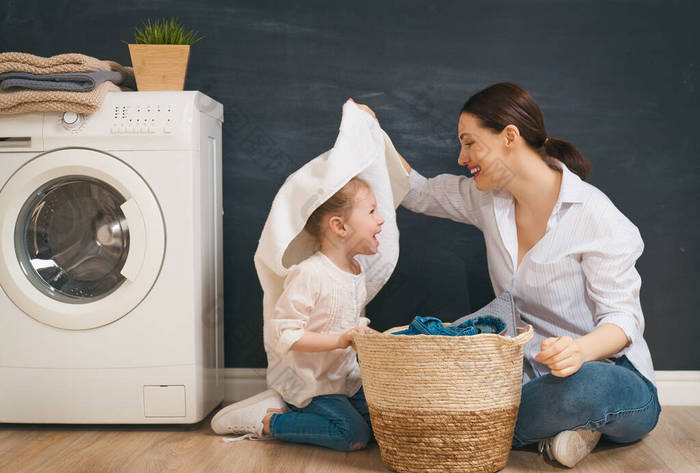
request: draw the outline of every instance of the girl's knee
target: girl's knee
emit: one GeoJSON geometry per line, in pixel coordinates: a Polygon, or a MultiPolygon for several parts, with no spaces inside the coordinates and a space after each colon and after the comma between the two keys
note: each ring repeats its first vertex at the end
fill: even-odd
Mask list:
{"type": "Polygon", "coordinates": [[[363,449],[367,444],[369,439],[358,438],[358,436],[352,436],[352,438],[345,438],[341,440],[336,448],[338,450],[348,452],[363,449]]]}
{"type": "Polygon", "coordinates": [[[366,447],[370,439],[370,434],[368,429],[363,429],[354,433],[349,440],[349,451],[359,450],[366,447]]]}
{"type": "Polygon", "coordinates": [[[363,448],[368,444],[365,442],[357,442],[359,443],[351,444],[349,450],[351,451],[358,450],[363,448]]]}
{"type": "Polygon", "coordinates": [[[371,437],[371,433],[367,424],[363,422],[362,424],[358,423],[353,424],[352,427],[343,433],[343,437],[344,451],[352,451],[364,448],[368,443],[371,437]]]}

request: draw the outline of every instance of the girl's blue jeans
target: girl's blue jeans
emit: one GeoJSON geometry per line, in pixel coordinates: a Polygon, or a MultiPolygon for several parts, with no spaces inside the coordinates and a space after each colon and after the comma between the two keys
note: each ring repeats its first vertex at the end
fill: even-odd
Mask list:
{"type": "Polygon", "coordinates": [[[655,386],[640,374],[624,356],[615,360],[615,364],[600,362],[590,362],[583,364],[579,371],[568,377],[562,378],[548,374],[537,378],[525,384],[522,389],[522,396],[512,445],[517,447],[550,438],[565,430],[585,429],[601,431],[603,440],[618,443],[629,443],[640,439],[655,427],[661,410],[655,386]]]}
{"type": "Polygon", "coordinates": [[[370,421],[369,411],[366,402],[363,389],[361,387],[358,392],[351,397],[339,394],[315,396],[307,406],[300,408],[287,403],[291,411],[283,414],[273,414],[270,419],[270,435],[274,438],[284,441],[317,445],[341,451],[348,451],[355,450],[365,447],[368,442],[374,439],[370,421]]]}

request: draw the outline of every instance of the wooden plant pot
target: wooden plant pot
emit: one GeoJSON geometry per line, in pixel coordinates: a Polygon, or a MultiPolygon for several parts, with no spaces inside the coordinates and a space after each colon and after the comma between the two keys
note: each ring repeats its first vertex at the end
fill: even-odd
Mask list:
{"type": "Polygon", "coordinates": [[[185,81],[190,50],[190,45],[139,44],[128,44],[138,90],[145,91],[184,90],[185,81]]]}

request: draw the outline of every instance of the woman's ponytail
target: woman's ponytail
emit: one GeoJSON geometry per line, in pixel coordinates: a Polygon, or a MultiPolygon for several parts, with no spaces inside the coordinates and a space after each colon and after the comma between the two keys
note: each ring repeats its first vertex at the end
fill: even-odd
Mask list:
{"type": "Polygon", "coordinates": [[[515,125],[524,139],[543,159],[551,167],[560,170],[552,158],[559,160],[582,179],[586,179],[591,170],[591,164],[578,150],[573,144],[563,140],[548,138],[540,108],[532,96],[524,88],[512,83],[498,83],[484,89],[470,97],[461,109],[461,113],[468,113],[477,117],[483,126],[500,132],[509,124],[515,125]]]}
{"type": "Polygon", "coordinates": [[[565,164],[569,170],[578,175],[581,179],[585,181],[591,170],[591,164],[579,151],[576,146],[569,142],[563,140],[552,138],[546,138],[544,145],[544,158],[546,162],[551,165],[549,157],[555,158],[565,164]]]}

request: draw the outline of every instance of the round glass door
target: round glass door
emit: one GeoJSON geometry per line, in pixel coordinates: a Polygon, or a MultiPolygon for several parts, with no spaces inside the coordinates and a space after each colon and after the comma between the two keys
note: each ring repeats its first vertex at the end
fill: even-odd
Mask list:
{"type": "Polygon", "coordinates": [[[165,220],[154,191],[132,165],[116,156],[96,150],[84,148],[62,148],[44,153],[30,159],[17,169],[0,189],[0,287],[16,307],[39,322],[62,329],[77,330],[93,329],[115,322],[135,309],[148,295],[158,279],[164,260],[166,243],[165,220]]]}
{"type": "Polygon", "coordinates": [[[114,292],[126,279],[121,273],[128,255],[130,238],[127,221],[120,207],[126,200],[115,188],[100,180],[86,176],[66,176],[47,182],[35,191],[20,210],[15,227],[15,250],[22,270],[31,283],[44,294],[58,301],[75,304],[94,302],[114,292]]]}

